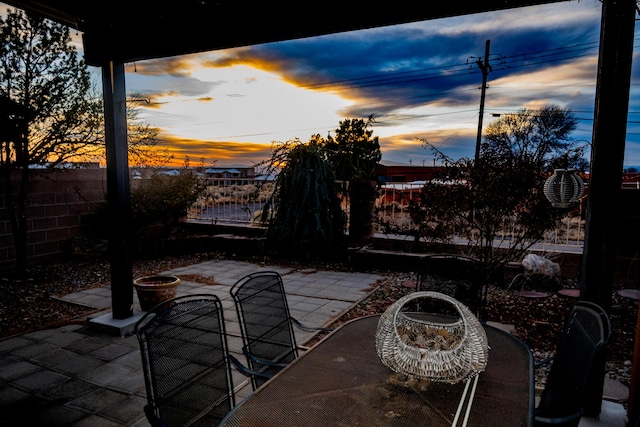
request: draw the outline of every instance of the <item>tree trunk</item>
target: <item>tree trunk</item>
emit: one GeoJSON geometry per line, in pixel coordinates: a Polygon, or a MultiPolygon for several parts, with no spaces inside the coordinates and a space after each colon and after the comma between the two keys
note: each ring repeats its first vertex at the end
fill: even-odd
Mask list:
{"type": "Polygon", "coordinates": [[[5,154],[4,165],[4,189],[5,207],[13,238],[15,251],[15,263],[14,274],[16,279],[21,280],[26,279],[27,271],[27,203],[26,199],[29,176],[28,164],[23,154],[28,146],[27,121],[17,124],[17,132],[4,142],[5,154]],[[10,139],[13,139],[16,156],[16,167],[12,167],[10,160],[12,153],[10,139]],[[12,171],[18,172],[18,182],[14,184],[12,171]],[[14,194],[14,187],[17,187],[17,194],[14,194]]]}
{"type": "Polygon", "coordinates": [[[349,232],[349,245],[352,247],[359,247],[368,245],[374,232],[373,227],[373,220],[375,213],[374,208],[374,204],[376,197],[376,181],[364,181],[352,180],[349,185],[350,205],[349,232]]]}

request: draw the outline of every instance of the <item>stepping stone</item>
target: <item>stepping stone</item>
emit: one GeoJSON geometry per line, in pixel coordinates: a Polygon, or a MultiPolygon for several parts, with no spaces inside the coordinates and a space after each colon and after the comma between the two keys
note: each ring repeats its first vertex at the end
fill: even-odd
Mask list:
{"type": "Polygon", "coordinates": [[[558,291],[558,294],[568,297],[577,298],[580,296],[580,290],[578,289],[563,289],[558,291]]]}
{"type": "Polygon", "coordinates": [[[638,300],[640,299],[640,290],[636,289],[622,289],[617,292],[620,296],[631,299],[638,300]]]}
{"type": "Polygon", "coordinates": [[[528,298],[545,298],[549,296],[549,294],[545,292],[533,291],[515,291],[514,294],[521,297],[528,298]]]}

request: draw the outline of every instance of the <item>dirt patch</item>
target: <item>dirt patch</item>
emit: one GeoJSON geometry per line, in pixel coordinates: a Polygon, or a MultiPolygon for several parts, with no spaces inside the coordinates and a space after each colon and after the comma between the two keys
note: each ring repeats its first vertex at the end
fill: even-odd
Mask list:
{"type": "Polygon", "coordinates": [[[216,279],[212,276],[206,276],[195,274],[182,274],[179,276],[182,281],[189,281],[203,284],[208,285],[217,285],[220,284],[214,280],[216,279]]]}

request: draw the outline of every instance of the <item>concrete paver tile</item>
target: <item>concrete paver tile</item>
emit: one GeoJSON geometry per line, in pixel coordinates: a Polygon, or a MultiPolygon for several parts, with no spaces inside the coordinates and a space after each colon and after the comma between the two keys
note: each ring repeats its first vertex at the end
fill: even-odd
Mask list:
{"type": "Polygon", "coordinates": [[[94,337],[87,337],[82,340],[80,340],[66,346],[66,348],[75,352],[80,353],[90,353],[98,349],[103,347],[105,345],[104,340],[94,337]]]}
{"type": "Polygon", "coordinates": [[[12,352],[19,348],[25,347],[34,343],[34,341],[26,338],[22,336],[17,336],[19,337],[14,337],[3,340],[0,340],[0,354],[3,354],[12,352]]]}
{"type": "Polygon", "coordinates": [[[122,366],[118,366],[114,364],[102,364],[79,375],[79,378],[95,384],[105,386],[116,382],[125,376],[131,374],[132,370],[122,366]]]}
{"type": "Polygon", "coordinates": [[[144,412],[140,410],[147,403],[146,400],[138,396],[130,396],[118,401],[112,405],[98,411],[97,415],[101,415],[119,422],[122,425],[130,425],[136,422],[142,418],[144,418],[144,412]]]}
{"type": "Polygon", "coordinates": [[[59,373],[47,370],[43,370],[30,375],[16,380],[12,383],[26,390],[33,392],[39,392],[61,384],[69,380],[70,377],[59,373]]]}
{"type": "Polygon", "coordinates": [[[31,360],[44,367],[50,368],[63,362],[76,358],[78,354],[74,352],[60,348],[56,348],[52,350],[44,353],[43,353],[31,358],[31,360]]]}
{"type": "Polygon", "coordinates": [[[130,368],[131,369],[142,369],[142,361],[140,351],[134,351],[126,354],[113,360],[112,363],[130,368]]]}
{"type": "Polygon", "coordinates": [[[92,391],[68,402],[67,406],[80,409],[85,410],[91,413],[95,413],[123,399],[127,398],[127,395],[122,393],[117,392],[103,388],[98,388],[92,391]]]}
{"type": "MultiPolygon", "coordinates": [[[[25,391],[13,386],[9,384],[5,384],[0,387],[0,408],[3,408],[4,412],[8,408],[20,401],[30,398],[31,394],[25,391]]],[[[0,410],[0,419],[2,419],[2,415],[0,410]]]]}
{"type": "Polygon", "coordinates": [[[96,385],[87,382],[79,379],[72,379],[62,384],[48,389],[40,393],[39,396],[49,399],[59,401],[67,401],[72,400],[88,393],[96,389],[96,385]]]}
{"type": "Polygon", "coordinates": [[[90,354],[103,360],[108,361],[113,360],[126,354],[134,350],[131,347],[118,344],[109,344],[102,347],[100,347],[91,352],[90,354]]]}
{"type": "Polygon", "coordinates": [[[86,335],[71,331],[67,331],[60,329],[53,334],[42,340],[42,341],[54,344],[58,346],[65,347],[75,342],[80,341],[86,338],[86,335]]]}
{"type": "Polygon", "coordinates": [[[291,313],[294,318],[300,315],[297,313],[303,313],[301,314],[312,312],[322,305],[322,303],[317,303],[313,302],[308,299],[298,301],[288,301],[289,308],[291,313]]]}
{"type": "Polygon", "coordinates": [[[110,389],[128,394],[145,395],[145,386],[143,372],[142,370],[135,370],[130,373],[125,375],[118,378],[114,381],[108,383],[107,385],[110,389]]]}
{"type": "Polygon", "coordinates": [[[0,370],[0,380],[8,382],[16,380],[20,378],[32,375],[37,372],[41,371],[43,368],[28,361],[18,361],[2,367],[2,370],[0,370]]]}
{"type": "Polygon", "coordinates": [[[53,329],[45,329],[41,330],[29,332],[28,332],[22,335],[23,338],[27,338],[35,341],[39,341],[44,340],[49,337],[55,334],[57,330],[53,329]]]}
{"type": "Polygon", "coordinates": [[[63,373],[69,375],[78,375],[82,373],[95,368],[105,363],[104,361],[92,356],[86,355],[77,355],[77,356],[64,361],[54,366],[55,370],[63,373]]]}
{"type": "Polygon", "coordinates": [[[83,418],[87,415],[86,412],[64,406],[65,405],[52,405],[38,414],[30,418],[27,414],[27,418],[35,424],[23,424],[26,425],[37,425],[51,427],[65,427],[83,418]]]}
{"type": "Polygon", "coordinates": [[[35,422],[32,418],[48,408],[52,405],[51,401],[38,396],[30,394],[26,397],[15,401],[9,405],[2,407],[2,411],[0,411],[0,425],[7,426],[37,426],[44,425],[40,422],[35,422]]]}
{"type": "Polygon", "coordinates": [[[226,323],[226,329],[227,335],[236,335],[240,336],[241,331],[240,330],[240,326],[238,322],[234,322],[230,323],[226,323]]]}
{"type": "Polygon", "coordinates": [[[121,423],[111,420],[95,415],[91,415],[78,421],[71,424],[71,427],[122,427],[121,423]]]}

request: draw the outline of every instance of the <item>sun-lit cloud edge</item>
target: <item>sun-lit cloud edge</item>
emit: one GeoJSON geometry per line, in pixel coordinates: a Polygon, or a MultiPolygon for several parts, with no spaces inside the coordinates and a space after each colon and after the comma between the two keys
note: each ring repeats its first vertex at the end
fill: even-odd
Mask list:
{"type": "Polygon", "coordinates": [[[181,166],[188,157],[192,164],[201,163],[205,165],[235,165],[244,164],[248,165],[260,163],[271,156],[272,144],[266,144],[231,141],[217,141],[186,139],[178,136],[161,133],[158,138],[158,148],[166,148],[173,157],[170,166],[181,166]]]}
{"type": "MultiPolygon", "coordinates": [[[[166,59],[138,68],[138,72],[158,76],[192,77],[192,71],[199,67],[221,68],[245,65],[277,74],[284,81],[294,86],[315,90],[313,85],[350,76],[350,62],[358,62],[359,72],[372,73],[401,70],[405,67],[446,63],[451,57],[427,48],[424,55],[428,56],[429,62],[404,61],[391,57],[385,62],[384,55],[421,40],[428,36],[434,45],[451,42],[453,52],[466,45],[466,50],[479,56],[484,39],[492,39],[492,51],[507,55],[515,53],[506,48],[513,46],[547,46],[555,38],[572,44],[596,38],[601,2],[582,0],[491,13],[491,19],[481,19],[476,15],[430,21],[428,26],[420,23],[276,44],[254,46],[200,55],[166,59]],[[355,56],[353,51],[341,52],[333,48],[345,44],[363,47],[365,54],[355,56]],[[380,62],[376,64],[366,52],[375,52],[380,62]],[[338,68],[323,66],[329,62],[338,64],[338,68]],[[592,28],[590,37],[584,34],[587,27],[592,28]],[[309,60],[298,55],[302,52],[309,54],[309,60]],[[395,37],[402,40],[401,45],[391,40],[395,37]]],[[[472,124],[477,121],[477,113],[466,118],[470,123],[452,129],[430,128],[429,118],[438,117],[438,112],[449,107],[477,109],[479,96],[477,75],[449,85],[425,84],[420,94],[409,84],[405,90],[394,89],[396,96],[389,97],[390,91],[385,88],[343,88],[333,93],[354,102],[338,111],[342,117],[365,117],[372,113],[379,118],[374,131],[380,134],[384,149],[383,157],[407,157],[401,149],[413,156],[416,138],[427,135],[427,139],[447,142],[452,151],[462,152],[476,139],[472,124]],[[401,123],[422,118],[421,124],[426,130],[403,133],[401,123]]],[[[486,109],[497,111],[511,111],[526,107],[534,108],[551,103],[558,103],[579,111],[592,111],[595,87],[595,64],[597,55],[588,58],[502,76],[498,72],[491,76],[486,109]],[[564,83],[554,88],[555,80],[564,83]],[[589,82],[580,87],[581,80],[589,82]]],[[[592,123],[586,122],[580,132],[588,139],[592,123]]],[[[629,154],[625,160],[639,164],[640,155],[629,154]]],[[[631,96],[630,108],[640,108],[638,97],[631,96]]],[[[634,75],[637,81],[640,68],[635,64],[634,75]]],[[[204,83],[192,78],[193,88],[204,83]]],[[[631,143],[627,147],[628,152],[637,144],[631,143]]],[[[638,139],[631,134],[628,139],[638,139]]]]}

